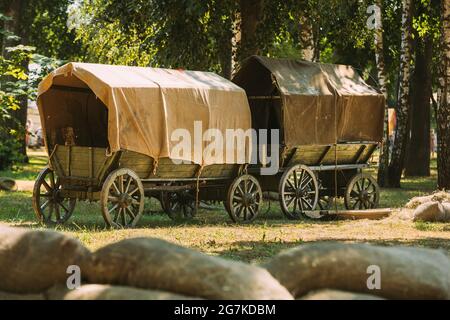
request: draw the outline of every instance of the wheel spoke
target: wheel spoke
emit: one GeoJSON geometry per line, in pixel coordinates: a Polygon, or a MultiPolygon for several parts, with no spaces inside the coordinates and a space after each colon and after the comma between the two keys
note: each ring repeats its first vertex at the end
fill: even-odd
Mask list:
{"type": "Polygon", "coordinates": [[[116,224],[121,210],[123,209],[121,208],[117,209],[119,210],[115,210],[115,212],[113,220],[116,224]]]}
{"type": "Polygon", "coordinates": [[[301,198],[301,199],[310,209],[311,211],[313,207],[312,204],[309,203],[305,198],[301,198]]]}
{"type": "Polygon", "coordinates": [[[127,193],[131,184],[131,183],[133,180],[134,179],[130,176],[128,176],[126,186],[124,192],[125,193],[127,193]]]}
{"type": "Polygon", "coordinates": [[[117,186],[114,180],[112,183],[112,185],[116,193],[116,195],[120,195],[121,193],[121,192],[117,186]]]}
{"type": "Polygon", "coordinates": [[[251,183],[250,182],[250,187],[248,191],[248,193],[252,193],[254,189],[256,186],[255,184],[251,183]]]}
{"type": "Polygon", "coordinates": [[[357,188],[357,190],[360,194],[361,190],[362,192],[361,187],[359,182],[358,180],[355,184],[357,188]]]}
{"type": "Polygon", "coordinates": [[[236,216],[240,217],[241,214],[243,209],[244,209],[244,206],[242,205],[241,204],[236,213],[236,216]]]}
{"type": "Polygon", "coordinates": [[[55,211],[56,221],[57,221],[61,220],[60,209],[60,207],[58,203],[55,203],[55,211]]]}
{"type": "MultiPolygon", "coordinates": [[[[293,171],[294,185],[294,189],[297,189],[298,187],[298,179],[296,170],[293,171]]],[[[303,173],[303,171],[302,171],[300,179],[302,179],[303,173]]]]}
{"type": "Polygon", "coordinates": [[[130,196],[131,196],[139,190],[139,187],[136,187],[134,190],[127,194],[130,196]]]}
{"type": "Polygon", "coordinates": [[[294,205],[293,212],[296,213],[297,209],[297,205],[298,203],[297,198],[293,198],[296,199],[294,201],[294,205]]]}
{"type": "Polygon", "coordinates": [[[42,184],[49,193],[50,191],[51,193],[52,189],[48,183],[46,182],[48,181],[42,180],[42,184]]]}
{"type": "MultiPolygon", "coordinates": [[[[292,183],[290,180],[288,180],[286,181],[290,188],[295,191],[297,189],[292,183]]],[[[286,187],[288,186],[286,186],[285,189],[288,189],[286,187]]]]}
{"type": "MultiPolygon", "coordinates": [[[[127,225],[126,222],[125,209],[122,208],[121,210],[120,217],[121,215],[122,226],[126,226],[127,225]]],[[[123,184],[122,185],[123,187],[123,184]]]]}
{"type": "Polygon", "coordinates": [[[253,217],[257,214],[256,213],[253,207],[250,206],[249,209],[249,211],[251,215],[251,217],[253,217]]]}
{"type": "Polygon", "coordinates": [[[306,182],[302,182],[300,186],[300,190],[301,189],[303,190],[311,181],[312,183],[312,179],[314,179],[308,175],[307,181],[305,178],[306,182]]]}
{"type": "Polygon", "coordinates": [[[304,212],[303,201],[302,203],[301,198],[300,198],[296,201],[298,201],[299,205],[300,212],[304,212]]]}
{"type": "Polygon", "coordinates": [[[55,180],[53,171],[51,171],[50,174],[50,184],[53,190],[55,187],[55,180]]]}
{"type": "MultiPolygon", "coordinates": [[[[119,204],[115,204],[112,208],[108,210],[108,211],[110,215],[111,213],[112,212],[118,208],[119,204]]],[[[118,209],[121,210],[121,209],[122,208],[118,209]]]]}
{"type": "Polygon", "coordinates": [[[64,205],[62,201],[61,203],[58,204],[63,208],[66,213],[69,213],[69,211],[64,205]]]}
{"type": "Polygon", "coordinates": [[[238,189],[242,197],[243,196],[245,195],[245,193],[242,189],[240,185],[237,186],[237,191],[238,189]]]}
{"type": "Polygon", "coordinates": [[[132,210],[128,207],[126,208],[127,214],[132,218],[130,219],[134,220],[136,216],[135,215],[132,210]]]}
{"type": "Polygon", "coordinates": [[[51,201],[50,199],[46,201],[40,206],[41,211],[44,211],[50,203],[51,201]]]}
{"type": "Polygon", "coordinates": [[[289,207],[292,203],[295,199],[296,201],[296,197],[295,196],[293,197],[289,200],[286,201],[286,207],[289,207]]]}
{"type": "Polygon", "coordinates": [[[113,203],[115,203],[119,201],[119,198],[114,196],[110,196],[109,194],[108,198],[108,202],[109,201],[113,203]]]}

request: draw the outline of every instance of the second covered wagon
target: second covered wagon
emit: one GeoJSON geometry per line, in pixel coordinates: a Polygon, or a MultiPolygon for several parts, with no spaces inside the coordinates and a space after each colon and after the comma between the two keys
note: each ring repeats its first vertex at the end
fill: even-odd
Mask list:
{"type": "Polygon", "coordinates": [[[280,59],[257,56],[253,56],[244,61],[232,81],[245,90],[249,100],[252,116],[252,125],[254,129],[279,130],[279,141],[269,141],[266,150],[275,149],[269,144],[276,143],[275,148],[279,161],[279,171],[274,175],[259,175],[261,164],[253,165],[249,170],[257,175],[264,191],[278,192],[282,210],[287,217],[292,219],[299,218],[305,213],[318,209],[328,209],[333,197],[344,197],[346,208],[355,210],[375,208],[379,200],[379,189],[375,179],[361,170],[368,166],[370,158],[382,140],[385,105],[385,96],[366,83],[351,66],[316,63],[299,60],[280,59]]]}

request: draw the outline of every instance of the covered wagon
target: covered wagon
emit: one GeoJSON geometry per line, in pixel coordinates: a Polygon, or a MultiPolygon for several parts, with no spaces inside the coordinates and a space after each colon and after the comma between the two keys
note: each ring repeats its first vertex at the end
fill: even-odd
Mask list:
{"type": "Polygon", "coordinates": [[[71,216],[77,200],[99,200],[106,225],[114,227],[134,227],[143,213],[144,196],[156,196],[161,200],[164,210],[172,217],[190,217],[194,214],[199,192],[206,199],[225,201],[229,214],[234,221],[250,222],[257,217],[262,200],[261,189],[257,180],[246,172],[250,150],[251,141],[224,146],[218,152],[205,154],[204,150],[210,141],[202,139],[204,132],[211,128],[221,133],[229,129],[244,130],[251,128],[251,115],[245,91],[229,81],[213,73],[203,72],[79,63],[69,63],[53,71],[39,84],[38,103],[46,149],[49,155],[49,166],[41,172],[35,184],[33,198],[33,206],[38,219],[47,223],[63,223],[71,216]],[[237,211],[230,201],[234,192],[246,197],[245,210],[237,211]],[[181,142],[189,144],[186,148],[180,148],[181,142]],[[233,156],[223,157],[221,150],[233,156]]]}
{"type": "MultiPolygon", "coordinates": [[[[377,207],[379,199],[379,189],[375,180],[369,175],[362,172],[382,139],[385,99],[381,93],[365,83],[355,70],[350,66],[315,63],[298,60],[277,59],[257,56],[253,56],[244,61],[232,81],[245,90],[248,97],[252,115],[252,126],[256,129],[277,129],[280,133],[280,141],[271,141],[267,143],[278,143],[279,172],[275,175],[262,175],[258,177],[264,191],[278,191],[282,210],[288,218],[299,218],[303,213],[317,209],[327,209],[333,197],[344,197],[347,209],[367,209],[377,207]]],[[[257,174],[260,170],[261,164],[248,169],[257,174]]]]}

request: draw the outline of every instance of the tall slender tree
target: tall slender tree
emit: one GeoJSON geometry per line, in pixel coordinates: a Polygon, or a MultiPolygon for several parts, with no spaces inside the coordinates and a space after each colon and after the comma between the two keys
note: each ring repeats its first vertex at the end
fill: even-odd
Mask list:
{"type": "Polygon", "coordinates": [[[263,8],[263,0],[239,0],[240,18],[240,37],[238,53],[238,59],[241,61],[249,56],[254,55],[259,53],[259,48],[258,44],[257,31],[258,26],[261,19],[261,15],[263,8]]]}
{"type": "Polygon", "coordinates": [[[439,91],[437,113],[438,154],[437,162],[438,170],[438,188],[450,190],[450,0],[442,0],[441,9],[441,50],[439,91]]]}
{"type": "MultiPolygon", "coordinates": [[[[383,28],[382,19],[382,0],[377,0],[375,8],[374,6],[375,20],[374,36],[375,50],[375,59],[377,67],[377,74],[380,91],[384,94],[387,102],[388,96],[386,82],[386,77],[384,53],[383,28]]],[[[383,140],[380,152],[380,156],[378,172],[378,182],[381,187],[385,186],[388,180],[389,152],[390,148],[389,131],[389,111],[386,103],[385,110],[384,131],[383,136],[383,140]]]]}
{"type": "MultiPolygon", "coordinates": [[[[8,18],[5,22],[4,25],[7,36],[2,40],[2,55],[7,58],[12,58],[11,48],[16,46],[22,43],[26,37],[26,34],[23,29],[24,19],[24,14],[28,1],[26,0],[12,0],[7,3],[5,10],[8,18]]],[[[11,111],[11,120],[9,125],[11,129],[19,132],[18,136],[20,144],[19,151],[23,159],[28,160],[26,153],[26,145],[24,128],[26,128],[27,118],[27,108],[28,98],[27,94],[21,94],[16,97],[18,102],[18,107],[11,111]]],[[[21,66],[27,75],[28,72],[28,59],[23,59],[21,62],[21,66]]],[[[10,77],[10,81],[17,82],[18,80],[10,77]]],[[[26,92],[28,88],[23,88],[26,92]]]]}
{"type": "Polygon", "coordinates": [[[397,119],[393,149],[388,170],[389,180],[388,185],[392,187],[400,187],[400,182],[405,164],[406,150],[408,140],[410,109],[410,93],[411,55],[411,35],[412,27],[411,0],[402,0],[402,26],[401,30],[402,34],[401,39],[400,70],[396,115],[397,119]]]}

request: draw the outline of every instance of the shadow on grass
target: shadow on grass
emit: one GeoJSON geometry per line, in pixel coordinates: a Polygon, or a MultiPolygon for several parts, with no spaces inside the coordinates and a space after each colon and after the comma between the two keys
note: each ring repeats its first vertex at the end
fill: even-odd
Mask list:
{"type": "MultiPolygon", "coordinates": [[[[309,242],[300,240],[296,241],[285,242],[280,239],[279,241],[239,241],[233,242],[228,250],[224,250],[210,251],[213,253],[221,257],[235,260],[239,260],[249,262],[263,262],[284,250],[296,247],[307,243],[309,242]]],[[[381,246],[397,246],[418,247],[438,249],[442,249],[448,254],[450,254],[450,241],[445,238],[432,237],[434,238],[426,238],[409,240],[399,239],[401,238],[382,240],[365,240],[345,239],[337,238],[321,239],[320,242],[331,242],[354,243],[364,243],[381,246]]]]}

